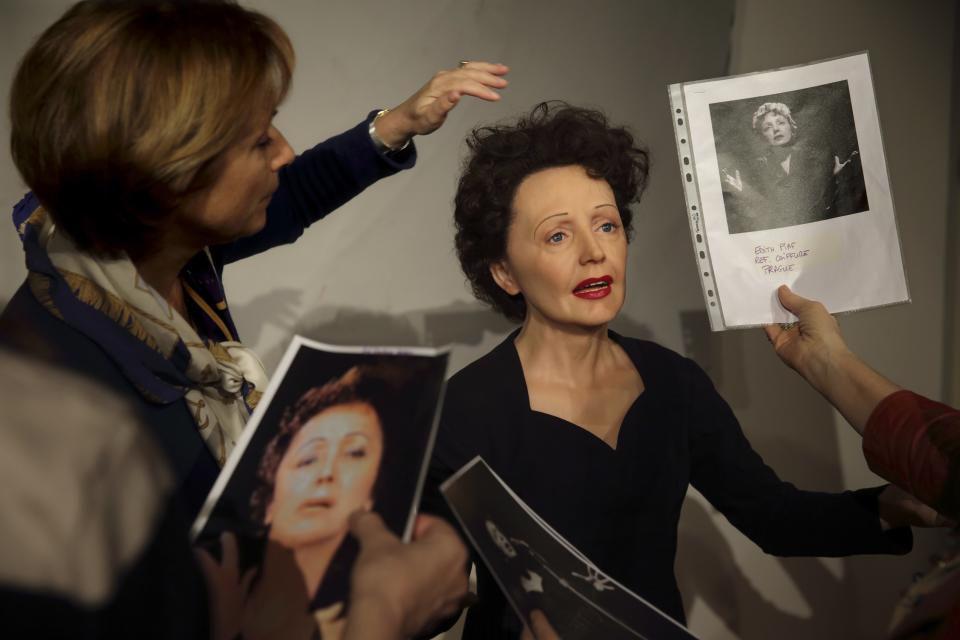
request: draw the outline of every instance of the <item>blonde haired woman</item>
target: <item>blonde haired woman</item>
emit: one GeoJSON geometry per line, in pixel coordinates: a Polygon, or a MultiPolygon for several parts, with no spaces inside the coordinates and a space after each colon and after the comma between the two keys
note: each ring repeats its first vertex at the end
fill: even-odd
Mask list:
{"type": "Polygon", "coordinates": [[[165,0],[126,3],[90,0],[76,4],[40,36],[21,62],[11,90],[12,156],[31,192],[14,210],[14,221],[23,240],[29,274],[0,317],[0,342],[93,377],[131,400],[168,455],[176,477],[178,501],[189,515],[197,510],[267,381],[258,360],[239,341],[219,279],[224,265],[299,238],[305,228],[380,179],[414,164],[416,153],[410,139],[435,130],[464,94],[496,101],[506,66],[476,62],[436,74],[425,86],[393,110],[372,111],[363,122],[297,157],[271,119],[290,87],[294,64],[293,47],[283,30],[269,18],[225,0],[187,3],[165,0]]]}

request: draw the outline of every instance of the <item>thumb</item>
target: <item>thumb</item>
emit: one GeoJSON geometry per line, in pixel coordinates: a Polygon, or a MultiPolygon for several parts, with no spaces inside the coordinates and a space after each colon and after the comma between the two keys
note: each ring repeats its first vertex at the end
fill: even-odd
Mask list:
{"type": "Polygon", "coordinates": [[[379,543],[390,540],[392,535],[386,527],[380,515],[374,512],[359,510],[350,515],[349,522],[350,532],[356,537],[362,547],[369,546],[375,546],[379,543]]]}
{"type": "Polygon", "coordinates": [[[779,300],[784,308],[796,315],[798,315],[805,305],[809,304],[811,301],[793,292],[786,284],[779,286],[777,292],[779,300]]]}
{"type": "Polygon", "coordinates": [[[461,94],[456,91],[449,91],[444,93],[436,100],[431,105],[431,116],[430,120],[434,122],[442,122],[450,111],[458,104],[461,98],[461,94]]]}
{"type": "Polygon", "coordinates": [[[421,513],[417,515],[414,525],[413,539],[417,540],[422,538],[428,534],[436,525],[436,524],[439,519],[431,515],[421,513]]]}

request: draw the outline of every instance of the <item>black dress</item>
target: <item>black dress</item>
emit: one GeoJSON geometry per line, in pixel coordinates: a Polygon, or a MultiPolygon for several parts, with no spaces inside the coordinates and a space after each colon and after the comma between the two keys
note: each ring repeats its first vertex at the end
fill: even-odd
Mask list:
{"type": "MultiPolygon", "coordinates": [[[[424,509],[452,518],[439,493],[438,485],[476,455],[481,455],[497,474],[535,511],[605,572],[680,622],[686,621],[674,574],[678,519],[688,485],[693,485],[740,530],[769,554],[798,556],[840,556],[863,553],[907,553],[913,543],[909,528],[882,533],[875,503],[879,488],[839,493],[805,492],[780,479],[749,446],[733,413],[696,363],[654,343],[609,334],[627,353],[643,379],[646,388],[625,414],[616,450],[582,428],[557,417],[531,410],[520,360],[514,344],[515,332],[496,348],[452,377],[448,383],[440,426],[424,496],[424,509]]],[[[463,638],[517,638],[522,626],[481,561],[477,564],[480,602],[469,610],[463,638]]]]}

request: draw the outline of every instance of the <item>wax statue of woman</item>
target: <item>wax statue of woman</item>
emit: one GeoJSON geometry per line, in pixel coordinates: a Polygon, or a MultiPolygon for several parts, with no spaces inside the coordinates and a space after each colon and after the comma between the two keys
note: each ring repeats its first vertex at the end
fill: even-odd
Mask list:
{"type": "MultiPolygon", "coordinates": [[[[681,622],[684,614],[674,574],[678,515],[689,485],[694,486],[739,529],[768,553],[795,556],[841,556],[859,553],[905,553],[911,546],[912,510],[884,499],[884,488],[838,493],[807,492],[779,479],[747,442],[733,413],[696,363],[654,343],[616,334],[607,327],[622,308],[627,286],[627,249],[634,222],[630,206],[637,201],[647,181],[648,155],[625,129],[609,125],[601,112],[546,102],[513,123],[476,129],[468,140],[470,151],[456,194],[456,244],[461,265],[477,297],[522,325],[495,349],[450,378],[423,508],[444,512],[436,486],[477,454],[539,515],[610,576],[681,622]]],[[[478,563],[479,603],[468,611],[464,638],[517,638],[523,625],[506,603],[491,575],[478,563]]]]}
{"type": "Polygon", "coordinates": [[[20,63],[11,90],[12,157],[31,192],[14,210],[14,221],[23,241],[29,275],[0,315],[0,344],[31,354],[98,380],[131,401],[169,458],[177,483],[176,495],[188,518],[197,512],[267,381],[258,359],[239,341],[220,280],[225,265],[297,239],[305,229],[378,180],[413,165],[417,155],[411,139],[435,131],[464,95],[497,101],[507,67],[474,61],[440,73],[393,110],[374,109],[359,125],[297,156],[272,121],[290,86],[295,59],[290,39],[272,19],[227,0],[122,2],[87,0],[74,5],[39,37],[20,63]]]}

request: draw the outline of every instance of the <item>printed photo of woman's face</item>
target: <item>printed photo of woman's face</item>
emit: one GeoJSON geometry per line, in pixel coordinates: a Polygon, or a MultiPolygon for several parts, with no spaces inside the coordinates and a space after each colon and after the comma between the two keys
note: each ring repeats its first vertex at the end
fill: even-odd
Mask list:
{"type": "Polygon", "coordinates": [[[309,419],[291,441],[277,468],[273,496],[265,511],[265,524],[270,526],[269,538],[289,548],[332,541],[346,534],[348,516],[358,509],[372,508],[372,494],[383,453],[383,432],[380,420],[374,408],[365,402],[353,402],[329,407],[309,419]]]}
{"type": "Polygon", "coordinates": [[[760,132],[771,146],[782,146],[790,143],[793,133],[790,123],[784,115],[770,111],[764,116],[759,126],[760,132]]]}

